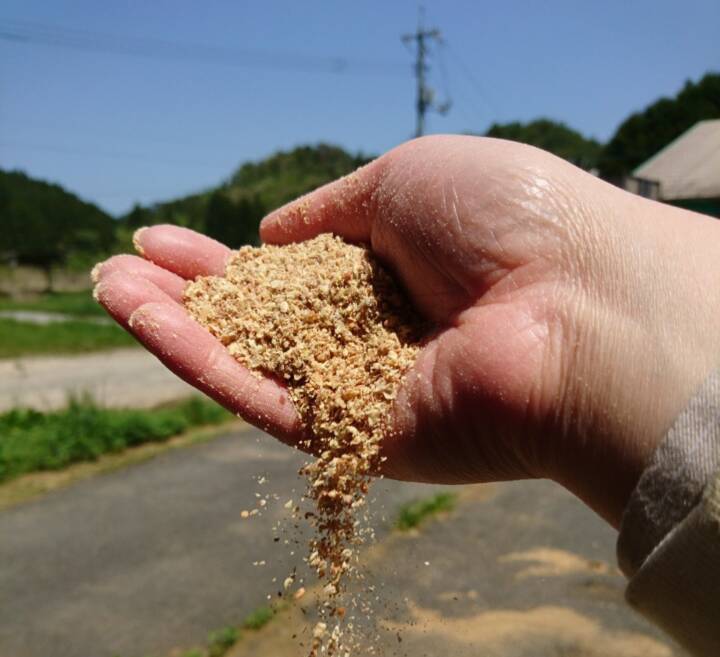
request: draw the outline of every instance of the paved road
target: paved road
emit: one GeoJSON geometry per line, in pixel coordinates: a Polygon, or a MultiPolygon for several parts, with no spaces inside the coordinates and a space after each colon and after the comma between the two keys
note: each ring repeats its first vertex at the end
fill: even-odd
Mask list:
{"type": "Polygon", "coordinates": [[[167,371],[152,355],[141,349],[129,348],[74,356],[61,356],[0,360],[0,411],[21,405],[44,409],[56,408],[66,405],[69,395],[87,392],[102,404],[118,407],[127,406],[148,407],[191,394],[195,390],[167,371]]]}
{"type": "MultiPolygon", "coordinates": [[[[687,657],[686,653],[627,606],[624,600],[625,580],[615,566],[615,532],[563,489],[548,481],[530,481],[464,488],[458,508],[450,514],[426,523],[418,533],[390,535],[363,554],[365,589],[359,589],[358,599],[370,601],[376,613],[370,616],[349,606],[346,619],[363,628],[360,648],[352,657],[556,657],[687,657]]],[[[246,634],[226,657],[302,657],[306,654],[315,617],[312,601],[307,595],[299,604],[289,608],[259,633],[246,634]]]]}
{"type": "MultiPolygon", "coordinates": [[[[266,594],[276,591],[271,577],[285,578],[295,562],[273,539],[272,525],[287,514],[282,505],[301,483],[295,474],[302,456],[251,428],[241,434],[223,436],[204,444],[166,453],[151,461],[76,484],[40,500],[0,513],[0,657],[94,657],[164,655],[174,646],[190,646],[205,639],[209,631],[240,620],[266,600],[266,594]],[[276,492],[282,500],[269,504],[264,516],[243,521],[240,511],[255,508],[257,492],[276,492]],[[269,481],[259,486],[255,477],[263,474],[269,481]],[[264,567],[253,567],[252,562],[266,560],[264,567]]],[[[381,497],[397,503],[418,493],[418,486],[384,485],[381,497]]]]}
{"type": "MultiPolygon", "coordinates": [[[[287,513],[282,506],[300,483],[294,474],[301,456],[250,428],[244,434],[223,436],[204,444],[166,453],[151,461],[80,483],[34,502],[0,513],[0,657],[164,657],[174,647],[188,648],[202,643],[210,630],[238,622],[277,589],[271,577],[284,577],[302,553],[289,558],[289,548],[273,541],[275,523],[287,513]],[[239,512],[255,507],[255,492],[278,492],[262,516],[243,521],[239,512]],[[259,474],[267,478],[267,483],[257,484],[259,474]]],[[[427,525],[418,535],[388,534],[388,523],[377,517],[380,542],[365,554],[369,578],[382,592],[380,653],[384,655],[484,655],[492,657],[680,657],[655,630],[625,608],[622,597],[623,580],[613,566],[614,533],[572,497],[545,481],[463,489],[464,500],[454,514],[427,525]]],[[[284,622],[273,621],[263,632],[251,635],[237,647],[232,657],[267,655],[276,657],[305,654],[291,634],[303,637],[307,623],[296,607],[284,622]]],[[[379,506],[391,516],[402,501],[431,492],[433,487],[379,482],[379,506]]]]}

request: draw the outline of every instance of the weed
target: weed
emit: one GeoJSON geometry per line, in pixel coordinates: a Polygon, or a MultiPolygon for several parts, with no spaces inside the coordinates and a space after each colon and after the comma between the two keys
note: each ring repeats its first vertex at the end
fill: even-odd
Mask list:
{"type": "Polygon", "coordinates": [[[417,527],[428,518],[443,512],[451,511],[455,506],[457,499],[457,494],[453,493],[442,492],[428,498],[414,501],[401,507],[395,525],[398,530],[405,531],[417,527]]]}
{"type": "Polygon", "coordinates": [[[207,657],[223,657],[229,649],[233,647],[240,637],[240,633],[238,629],[232,626],[228,626],[210,634],[208,641],[207,657]]]}
{"type": "Polygon", "coordinates": [[[276,613],[274,608],[267,606],[260,606],[254,610],[247,616],[243,622],[242,627],[249,630],[258,630],[265,626],[273,618],[276,613]]]}
{"type": "Polygon", "coordinates": [[[89,398],[71,400],[67,408],[59,411],[43,412],[30,409],[15,409],[0,415],[0,482],[25,473],[44,470],[57,470],[75,462],[96,460],[102,454],[120,451],[128,447],[150,442],[162,441],[196,426],[217,424],[232,418],[231,414],[213,402],[199,397],[194,397],[187,400],[153,409],[110,409],[101,407],[89,398]]]}

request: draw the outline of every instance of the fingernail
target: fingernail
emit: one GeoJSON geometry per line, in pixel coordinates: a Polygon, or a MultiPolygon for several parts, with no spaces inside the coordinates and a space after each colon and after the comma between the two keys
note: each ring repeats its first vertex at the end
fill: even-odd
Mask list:
{"type": "Polygon", "coordinates": [[[90,274],[93,284],[97,284],[99,282],[102,268],[104,264],[104,260],[103,262],[97,263],[92,269],[90,274]]]}
{"type": "Polygon", "coordinates": [[[99,303],[103,304],[103,296],[105,291],[105,287],[103,283],[99,283],[94,286],[92,293],[93,298],[99,303]]]}
{"type": "Polygon", "coordinates": [[[134,248],[139,254],[144,256],[145,254],[144,248],[142,246],[141,241],[141,237],[143,233],[149,228],[147,227],[142,227],[134,232],[132,240],[134,248]]]}

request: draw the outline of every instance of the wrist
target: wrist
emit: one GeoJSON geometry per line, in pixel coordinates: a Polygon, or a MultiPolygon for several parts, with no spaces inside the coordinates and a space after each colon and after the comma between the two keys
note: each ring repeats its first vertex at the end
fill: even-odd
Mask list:
{"type": "Polygon", "coordinates": [[[658,444],[699,387],[720,362],[720,221],[632,197],[614,200],[624,213],[607,226],[608,243],[598,250],[606,256],[593,263],[602,272],[592,271],[586,280],[603,282],[601,287],[584,286],[572,308],[568,343],[575,346],[562,406],[560,447],[556,451],[551,474],[617,528],[628,498],[658,444]]]}

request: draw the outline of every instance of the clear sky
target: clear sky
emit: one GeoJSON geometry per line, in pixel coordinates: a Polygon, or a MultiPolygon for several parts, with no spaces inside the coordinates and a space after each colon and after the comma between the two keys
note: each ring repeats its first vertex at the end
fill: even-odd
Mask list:
{"type": "MultiPolygon", "coordinates": [[[[0,10],[0,166],[59,183],[114,213],[126,212],[135,201],[149,203],[172,198],[219,183],[239,164],[298,144],[325,141],[368,153],[380,153],[410,137],[414,129],[414,84],[409,53],[399,36],[416,28],[418,3],[407,0],[328,1],[158,0],[103,2],[96,0],[3,0],[0,10]]],[[[429,115],[428,132],[484,131],[492,121],[527,120],[542,116],[558,119],[595,138],[606,140],[625,116],[663,95],[674,95],[686,80],[720,68],[720,0],[492,1],[426,0],[426,23],[441,29],[447,44],[434,50],[429,78],[442,101],[448,92],[454,104],[448,116],[429,115]]]]}

